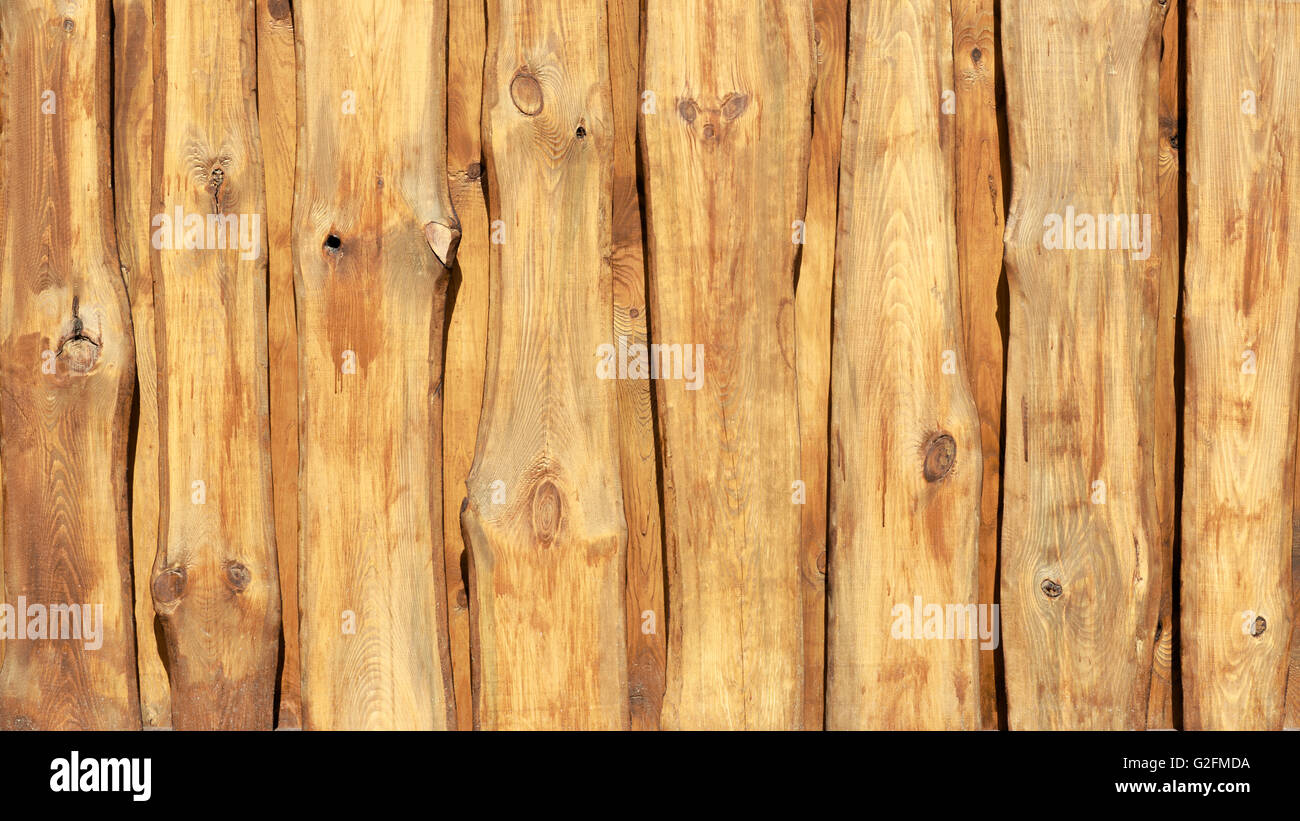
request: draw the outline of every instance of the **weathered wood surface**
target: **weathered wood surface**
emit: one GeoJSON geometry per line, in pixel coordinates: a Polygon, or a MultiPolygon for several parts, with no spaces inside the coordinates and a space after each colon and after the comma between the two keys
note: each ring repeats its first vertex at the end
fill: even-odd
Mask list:
{"type": "Polygon", "coordinates": [[[1300,3],[1297,0],[8,0],[0,5],[0,728],[1300,728],[1300,291],[1287,238],[1298,206],[1287,163],[1299,154],[1300,3]],[[102,606],[101,644],[17,639],[19,604],[102,606]],[[942,633],[1000,603],[1001,649],[976,635],[926,640],[927,612],[938,605],[942,633]]]}
{"type": "Polygon", "coordinates": [[[896,0],[851,9],[847,103],[840,189],[840,235],[835,289],[830,446],[831,461],[826,728],[977,729],[980,725],[978,619],[951,619],[954,633],[927,637],[911,634],[914,607],[965,608],[978,603],[980,498],[982,472],[980,420],[968,385],[960,313],[954,210],[955,184],[950,117],[941,111],[944,92],[952,88],[952,31],[947,0],[896,0]]]}
{"type": "Polygon", "coordinates": [[[482,419],[462,523],[470,549],[470,609],[474,650],[475,726],[485,729],[615,729],[629,727],[624,589],[627,536],[619,475],[616,384],[599,370],[602,346],[613,344],[612,239],[613,122],[604,1],[532,4],[522,0],[494,0],[490,4],[483,110],[489,209],[497,236],[492,245],[488,362],[482,419]]]}
{"type": "Polygon", "coordinates": [[[257,0],[259,123],[265,173],[268,247],[267,341],[270,388],[270,442],[274,516],[282,612],[282,659],[279,680],[277,728],[292,728],[301,726],[301,680],[298,623],[298,360],[291,233],[296,153],[296,66],[292,11],[289,0],[257,0]]]}
{"type": "Polygon", "coordinates": [[[1173,602],[1175,545],[1177,534],[1177,493],[1176,470],[1179,431],[1180,375],[1176,372],[1178,351],[1178,314],[1182,267],[1181,207],[1183,194],[1180,161],[1180,97],[1182,74],[1180,62],[1181,11],[1177,0],[1170,0],[1161,37],[1159,93],[1158,176],[1160,236],[1161,241],[1156,354],[1156,464],[1164,468],[1157,471],[1160,566],[1168,569],[1161,574],[1160,603],[1148,705],[1147,729],[1170,729],[1175,726],[1176,696],[1174,641],[1176,625],[1173,602]]]}
{"type": "Polygon", "coordinates": [[[153,97],[153,0],[114,0],[113,19],[114,36],[113,185],[119,254],[129,299],[135,346],[136,392],[133,410],[133,436],[130,443],[131,520],[134,584],[134,604],[141,719],[145,727],[171,726],[171,700],[161,623],[153,606],[150,588],[153,564],[157,555],[159,524],[159,448],[153,281],[151,260],[153,97]]]}
{"type": "Polygon", "coordinates": [[[451,656],[458,728],[467,731],[473,726],[469,608],[467,585],[468,553],[458,522],[473,458],[483,394],[488,316],[489,258],[489,226],[484,196],[485,172],[482,156],[480,121],[486,41],[486,8],[482,0],[450,0],[448,43],[447,150],[451,197],[463,232],[450,280],[443,389],[443,497],[444,545],[451,656]]]}
{"type": "MultiPolygon", "coordinates": [[[[1291,561],[1292,618],[1292,629],[1287,677],[1284,728],[1288,730],[1300,729],[1300,481],[1296,481],[1293,493],[1293,509],[1292,513],[1293,529],[1291,561]]],[[[1297,451],[1297,468],[1300,469],[1300,451],[1297,451]]],[[[1300,449],[1300,434],[1297,434],[1297,445],[1300,449]]]]}
{"type": "MultiPolygon", "coordinates": [[[[658,730],[665,684],[667,642],[662,527],[651,385],[647,379],[623,379],[618,382],[619,451],[624,510],[628,528],[626,613],[630,717],[633,730],[658,730]]],[[[614,128],[612,258],[615,345],[623,337],[628,347],[649,345],[641,203],[637,183],[637,115],[643,108],[658,113],[662,101],[655,95],[645,97],[640,80],[642,16],[641,0],[609,0],[609,53],[614,128]]]]}
{"type": "Polygon", "coordinates": [[[5,206],[0,241],[0,445],[4,582],[0,630],[5,648],[0,673],[0,729],[138,729],[140,725],[132,608],[126,465],[134,360],[128,301],[116,247],[110,182],[103,169],[110,168],[110,2],[100,0],[61,10],[34,0],[15,0],[0,5],[0,74],[4,79],[0,172],[5,206]]]}
{"type": "Polygon", "coordinates": [[[813,18],[818,72],[813,100],[813,127],[809,168],[804,243],[801,252],[796,289],[796,331],[801,453],[801,478],[805,495],[800,509],[803,546],[801,557],[804,669],[804,730],[822,729],[824,723],[826,536],[829,404],[831,369],[831,310],[837,231],[840,151],[845,99],[849,3],[845,0],[813,0],[813,18]]]}
{"type": "Polygon", "coordinates": [[[1292,509],[1300,371],[1297,359],[1297,317],[1300,313],[1300,257],[1292,248],[1291,226],[1300,225],[1294,158],[1300,155],[1300,3],[1188,0],[1188,235],[1184,314],[1187,366],[1184,451],[1181,601],[1184,719],[1187,729],[1280,729],[1283,723],[1292,620],[1292,509]]]}
{"type": "Polygon", "coordinates": [[[664,728],[799,729],[804,715],[801,509],[793,502],[800,461],[794,294],[795,222],[804,218],[815,64],[812,8],[808,1],[756,6],[740,0],[714,2],[647,0],[643,83],[663,101],[656,116],[642,115],[651,326],[657,344],[675,345],[694,367],[656,382],[662,450],[670,616],[664,728]]]}
{"type": "Polygon", "coordinates": [[[442,535],[440,378],[448,271],[460,237],[446,178],[445,105],[447,6],[443,0],[405,0],[380,6],[359,0],[335,4],[298,4],[293,11],[298,64],[299,136],[293,231],[300,363],[300,511],[299,580],[303,723],[305,729],[446,729],[456,723],[448,644],[442,535]]]}
{"type": "Polygon", "coordinates": [[[151,582],[152,599],[164,626],[172,691],[172,719],[175,729],[270,729],[272,722],[280,623],[280,602],[271,502],[266,333],[267,264],[264,183],[257,118],[255,12],[253,0],[225,0],[207,5],[202,16],[182,0],[160,0],[155,6],[154,193],[153,262],[156,315],[160,457],[160,542],[151,582]]]}
{"type": "MultiPolygon", "coordinates": [[[[978,603],[990,604],[997,600],[998,515],[999,511],[1004,346],[999,316],[999,287],[1002,273],[1004,206],[1000,137],[996,93],[998,62],[993,0],[957,0],[952,4],[953,32],[956,199],[956,235],[965,357],[970,387],[979,413],[983,467],[980,509],[978,603]]],[[[981,727],[992,730],[998,726],[995,650],[980,653],[979,682],[981,727]]]]}
{"type": "Polygon", "coordinates": [[[1006,264],[1011,295],[1001,564],[1002,624],[1010,728],[1144,728],[1162,575],[1156,474],[1171,467],[1156,464],[1156,418],[1153,399],[1160,264],[1157,176],[1159,36],[1165,7],[1155,0],[1045,6],[1025,0],[1004,1],[1001,26],[1014,186],[1006,233],[1006,264]],[[1106,250],[1082,248],[1090,220],[1096,236],[1109,234],[1106,250]],[[1118,231],[1137,223],[1124,243],[1118,231]]]}

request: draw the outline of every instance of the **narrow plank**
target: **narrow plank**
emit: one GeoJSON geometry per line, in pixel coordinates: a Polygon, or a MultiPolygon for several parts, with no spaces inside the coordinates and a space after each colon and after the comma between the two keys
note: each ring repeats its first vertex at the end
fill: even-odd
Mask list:
{"type": "Polygon", "coordinates": [[[647,0],[643,83],[662,101],[657,114],[642,116],[651,323],[656,345],[678,346],[677,371],[663,373],[656,384],[663,458],[664,512],[668,569],[668,669],[662,725],[665,729],[799,729],[804,722],[804,678],[801,514],[793,493],[800,467],[794,283],[796,222],[805,216],[815,62],[812,7],[808,1],[761,5],[735,0],[647,0]]]}
{"type": "Polygon", "coordinates": [[[616,384],[597,369],[602,345],[612,345],[612,116],[604,0],[536,4],[523,0],[491,0],[483,111],[490,215],[500,233],[492,248],[489,359],[481,424],[462,523],[470,549],[470,609],[474,654],[475,726],[484,729],[617,729],[629,727],[624,601],[627,539],[618,469],[616,384]]]}
{"type": "Polygon", "coordinates": [[[1300,259],[1292,249],[1290,226],[1300,224],[1300,199],[1291,165],[1300,152],[1300,2],[1189,0],[1187,23],[1188,166],[1187,197],[1189,216],[1184,315],[1187,362],[1181,583],[1182,669],[1186,729],[1281,729],[1284,719],[1286,681],[1292,622],[1291,557],[1297,402],[1300,397],[1300,370],[1297,366],[1297,318],[1300,314],[1300,259]]]}
{"type": "Polygon", "coordinates": [[[149,587],[158,546],[159,518],[159,451],[153,279],[151,264],[153,88],[153,0],[114,0],[113,27],[114,66],[113,143],[114,156],[113,185],[119,254],[129,298],[136,359],[136,396],[133,416],[134,437],[129,446],[131,490],[131,530],[133,559],[134,603],[141,718],[145,728],[171,726],[171,700],[161,625],[153,606],[149,587]]]}
{"type": "Polygon", "coordinates": [[[1014,188],[1005,237],[1010,303],[1001,585],[1008,724],[1011,729],[1139,729],[1145,726],[1161,585],[1157,474],[1173,467],[1156,464],[1155,358],[1160,266],[1157,171],[1159,38],[1165,6],[1156,0],[1113,0],[1103,3],[1055,5],[1009,0],[1002,4],[1002,34],[1014,188]],[[1107,218],[1097,232],[1097,214],[1107,218]]]}
{"type": "Polygon", "coordinates": [[[981,459],[980,419],[968,383],[960,317],[955,218],[955,182],[949,116],[942,112],[944,90],[952,90],[952,27],[947,0],[895,0],[851,8],[848,104],[845,115],[832,355],[830,530],[826,721],[828,729],[977,729],[980,725],[978,620],[949,616],[953,632],[926,638],[910,631],[932,607],[977,615],[978,592],[981,459]]]}
{"type": "Polygon", "coordinates": [[[267,383],[267,271],[264,184],[256,106],[255,6],[252,0],[216,0],[199,14],[183,0],[158,0],[155,6],[154,194],[153,255],[160,450],[160,544],[151,581],[153,603],[164,625],[172,686],[172,719],[175,729],[271,729],[280,627],[280,601],[272,514],[267,383]]]}
{"type": "MultiPolygon", "coordinates": [[[[1285,703],[1284,729],[1292,730],[1300,729],[1300,477],[1296,479],[1294,486],[1292,500],[1292,543],[1291,562],[1292,620],[1285,703]]],[[[1300,450],[1297,450],[1296,470],[1300,472],[1300,450]]],[[[1300,434],[1297,434],[1297,447],[1300,448],[1300,434]]]]}
{"type": "Polygon", "coordinates": [[[466,576],[468,556],[460,528],[456,525],[466,492],[466,481],[472,464],[484,389],[488,317],[489,229],[484,190],[485,178],[481,144],[481,115],[484,64],[486,51],[486,8],[483,0],[449,0],[447,128],[450,195],[461,224],[462,236],[449,287],[449,312],[443,385],[444,405],[443,428],[443,520],[446,524],[444,537],[451,657],[458,724],[460,730],[472,729],[473,718],[470,649],[469,603],[466,576]]]}
{"type": "Polygon", "coordinates": [[[795,296],[801,466],[800,475],[805,493],[800,511],[803,549],[801,556],[801,585],[803,616],[804,682],[803,728],[810,730],[824,727],[825,624],[828,440],[831,367],[831,322],[832,286],[836,252],[840,158],[845,96],[848,40],[848,0],[812,0],[817,65],[804,237],[795,296]]]}
{"type": "MultiPolygon", "coordinates": [[[[1001,153],[996,88],[999,61],[993,0],[956,0],[952,3],[955,98],[956,238],[965,360],[979,416],[983,471],[980,509],[978,602],[988,604],[997,600],[997,571],[1004,348],[998,313],[998,292],[1002,271],[1004,216],[1001,153]]],[[[980,652],[979,685],[981,727],[995,730],[999,725],[994,651],[980,652]]]]}
{"type": "Polygon", "coordinates": [[[108,123],[111,86],[110,2],[101,0],[59,10],[36,0],[13,0],[0,6],[0,76],[6,78],[1,113],[0,176],[3,213],[0,247],[0,451],[2,457],[4,582],[0,626],[5,652],[0,671],[0,730],[136,729],[140,727],[131,591],[126,469],[134,359],[128,301],[114,236],[110,182],[103,170],[111,164],[108,123]]]}
{"type": "Polygon", "coordinates": [[[270,382],[269,395],[273,505],[282,611],[282,654],[276,727],[284,728],[301,727],[301,681],[298,630],[298,362],[291,230],[296,146],[296,66],[292,11],[290,0],[257,0],[259,119],[265,174],[269,271],[267,332],[270,382]]]}
{"type": "MultiPolygon", "coordinates": [[[[5,118],[3,111],[8,83],[3,73],[0,73],[0,141],[3,141],[4,133],[5,118]]],[[[5,594],[3,525],[0,525],[0,599],[4,598],[5,594]]],[[[0,489],[3,482],[2,435],[0,433],[0,489]]],[[[0,641],[0,669],[3,669],[6,643],[0,641]]],[[[0,162],[0,193],[4,193],[4,171],[3,162],[0,162]]],[[[0,219],[7,219],[4,209],[4,200],[0,200],[0,219]]],[[[0,505],[4,504],[0,496],[0,505]]],[[[0,31],[0,37],[4,33],[0,31]]]]}
{"type": "Polygon", "coordinates": [[[457,726],[449,654],[442,532],[440,377],[448,274],[460,235],[447,182],[445,117],[447,6],[444,0],[410,0],[378,6],[362,0],[332,5],[312,4],[295,7],[300,115],[293,232],[300,360],[300,627],[304,729],[445,729],[457,726]]]}
{"type": "Polygon", "coordinates": [[[1183,76],[1180,63],[1181,11],[1177,0],[1170,0],[1161,37],[1159,96],[1158,175],[1160,236],[1161,242],[1156,361],[1156,464],[1163,467],[1157,472],[1160,567],[1169,569],[1161,574],[1160,604],[1147,713],[1147,729],[1173,729],[1177,715],[1174,647],[1175,621],[1173,593],[1177,495],[1176,471],[1179,423],[1178,415],[1181,375],[1176,373],[1178,337],[1178,304],[1181,287],[1182,249],[1180,214],[1182,199],[1182,174],[1180,164],[1180,94],[1183,76]]]}
{"type": "MultiPolygon", "coordinates": [[[[1297,477],[1293,488],[1291,569],[1292,613],[1292,625],[1286,691],[1284,729],[1291,730],[1300,729],[1300,477],[1297,477]]],[[[1297,434],[1297,444],[1296,469],[1300,472],[1300,434],[1297,434]]]]}
{"type": "MultiPolygon", "coordinates": [[[[1293,493],[1293,528],[1291,562],[1292,622],[1286,691],[1284,729],[1292,730],[1300,729],[1300,481],[1296,481],[1293,493]]],[[[1300,471],[1300,452],[1298,452],[1296,466],[1300,471]]],[[[1300,435],[1297,435],[1297,446],[1300,447],[1300,435]]]]}
{"type": "MultiPolygon", "coordinates": [[[[619,454],[624,508],[628,531],[626,614],[630,716],[632,730],[658,730],[665,684],[667,640],[664,594],[662,524],[650,380],[626,379],[618,381],[619,454]]],[[[614,135],[612,257],[615,343],[624,338],[628,347],[648,345],[642,224],[637,168],[637,115],[643,106],[658,111],[658,96],[643,97],[641,82],[641,0],[610,0],[608,24],[614,135]]]]}

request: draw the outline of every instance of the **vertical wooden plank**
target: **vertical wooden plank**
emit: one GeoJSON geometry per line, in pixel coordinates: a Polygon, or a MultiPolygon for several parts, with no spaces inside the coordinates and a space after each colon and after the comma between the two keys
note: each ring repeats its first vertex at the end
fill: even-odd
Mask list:
{"type": "MultiPolygon", "coordinates": [[[[3,112],[7,95],[8,79],[0,72],[0,145],[4,138],[5,117],[3,112]]],[[[4,554],[4,535],[2,522],[0,525],[0,599],[5,597],[4,554]]],[[[2,493],[3,481],[3,458],[2,429],[0,429],[0,493],[2,493]]],[[[0,225],[7,219],[7,212],[4,203],[8,200],[0,198],[0,225]]],[[[4,163],[0,161],[0,194],[5,193],[4,180],[4,163]]],[[[0,641],[0,670],[3,670],[6,642],[0,641]]],[[[0,66],[3,66],[3,52],[0,52],[0,66]]],[[[3,29],[0,29],[0,41],[3,37],[3,29]]],[[[4,623],[0,621],[0,629],[4,629],[4,623]]],[[[0,233],[0,243],[3,243],[3,235],[0,233]]],[[[0,507],[4,498],[0,495],[0,507]]],[[[0,278],[4,271],[0,268],[0,278]]],[[[0,152],[0,160],[4,157],[0,152]]],[[[0,256],[0,262],[4,257],[0,256]]]]}
{"type": "Polygon", "coordinates": [[[447,138],[451,197],[463,231],[449,286],[449,315],[443,385],[444,405],[443,428],[443,517],[451,657],[458,729],[470,730],[473,722],[470,647],[469,605],[466,574],[468,561],[467,549],[457,524],[472,463],[484,388],[488,316],[489,228],[485,202],[480,121],[486,41],[486,9],[483,0],[449,0],[447,138]]]}
{"type": "Polygon", "coordinates": [[[267,211],[268,261],[267,328],[270,389],[269,396],[273,505],[282,611],[282,654],[276,727],[289,728],[301,726],[300,666],[297,581],[298,559],[298,362],[291,235],[294,176],[296,157],[296,69],[292,11],[289,0],[257,0],[257,59],[259,96],[258,117],[263,149],[267,211]]]}
{"type": "MultiPolygon", "coordinates": [[[[964,351],[971,389],[979,414],[983,470],[980,509],[978,602],[988,604],[996,600],[1004,348],[998,313],[998,291],[1002,270],[1004,218],[1001,152],[996,93],[998,61],[993,0],[952,0],[956,135],[956,236],[964,351]]],[[[992,730],[998,726],[995,654],[991,648],[980,652],[979,681],[981,727],[992,730]]]]}
{"type": "Polygon", "coordinates": [[[1148,729],[1172,729],[1175,725],[1174,636],[1173,577],[1176,524],[1176,476],[1178,424],[1178,401],[1176,365],[1178,330],[1177,317],[1182,265],[1180,214],[1182,198],[1179,127],[1182,75],[1180,63],[1181,13],[1177,0],[1170,0],[1162,31],[1159,84],[1158,181],[1161,248],[1155,372],[1156,436],[1155,440],[1157,472],[1160,566],[1167,569],[1161,575],[1160,599],[1147,718],[1148,729]]]}
{"type": "Polygon", "coordinates": [[[660,374],[656,386],[663,455],[664,511],[669,573],[669,641],[667,682],[662,724],[666,728],[800,729],[804,720],[801,508],[794,503],[794,483],[801,475],[793,283],[798,221],[805,217],[815,62],[811,3],[754,4],[740,0],[647,0],[644,84],[663,101],[655,115],[642,115],[651,319],[654,341],[668,352],[651,360],[681,367],[660,374]]]}
{"type": "Polygon", "coordinates": [[[129,449],[131,488],[131,523],[135,615],[141,719],[145,727],[171,726],[171,700],[161,625],[153,606],[149,587],[158,546],[159,484],[159,452],[153,280],[151,264],[153,84],[153,0],[114,0],[113,29],[114,62],[113,145],[114,152],[113,185],[119,254],[129,298],[136,359],[136,396],[133,416],[134,438],[129,449]]]}
{"type": "Polygon", "coordinates": [[[980,421],[967,381],[960,312],[954,213],[954,170],[943,132],[952,122],[941,110],[945,90],[952,89],[952,31],[948,0],[892,0],[851,8],[849,82],[841,172],[840,223],[832,356],[829,608],[826,727],[830,728],[973,729],[980,727],[979,631],[978,592],[981,455],[980,421]],[[912,623],[929,617],[932,607],[947,615],[952,633],[912,635],[912,623]]]}
{"type": "MultiPolygon", "coordinates": [[[[633,730],[659,729],[666,668],[666,616],[664,597],[662,526],[650,380],[622,379],[617,385],[620,465],[624,509],[628,527],[628,548],[626,605],[630,717],[633,730]]],[[[648,344],[642,224],[637,167],[637,112],[644,106],[658,112],[661,101],[655,96],[644,97],[641,85],[641,0],[608,0],[608,31],[614,131],[612,257],[615,344],[622,340],[627,349],[648,344]]]]}
{"type": "Polygon", "coordinates": [[[173,726],[177,729],[270,729],[281,620],[272,512],[267,383],[267,271],[264,184],[256,105],[255,6],[253,0],[219,0],[205,5],[201,14],[182,0],[156,0],[155,13],[157,76],[154,106],[154,252],[160,453],[160,544],[151,585],[153,602],[163,622],[171,673],[173,726]]]}
{"type": "MultiPolygon", "coordinates": [[[[1300,481],[1296,481],[1293,491],[1293,507],[1292,516],[1293,528],[1291,560],[1292,622],[1286,692],[1284,728],[1289,730],[1300,729],[1300,481]]],[[[1297,451],[1296,466],[1300,470],[1300,451],[1297,451]]],[[[1300,449],[1300,435],[1297,435],[1297,445],[1300,449]]]]}
{"type": "Polygon", "coordinates": [[[1006,232],[1006,263],[1011,297],[1001,589],[1009,727],[1013,728],[1144,728],[1161,580],[1156,475],[1173,467],[1156,464],[1154,397],[1159,260],[1157,183],[1158,47],[1164,6],[1156,0],[1130,0],[1046,6],[1026,0],[1003,1],[1002,28],[1014,188],[1006,232]]]}
{"type": "Polygon", "coordinates": [[[448,192],[445,117],[447,5],[443,0],[408,0],[380,5],[360,0],[295,6],[300,124],[293,230],[300,362],[300,631],[304,728],[309,729],[443,729],[456,726],[448,644],[442,533],[440,377],[447,279],[460,234],[448,192]]]}
{"type": "Polygon", "coordinates": [[[629,727],[624,599],[627,539],[618,469],[616,385],[598,365],[612,341],[612,154],[614,142],[604,0],[535,3],[524,0],[493,0],[489,5],[489,47],[484,86],[484,138],[493,233],[487,387],[463,525],[470,548],[470,598],[475,667],[475,725],[484,729],[541,728],[617,729],[629,727]]]}
{"type": "Polygon", "coordinates": [[[4,208],[0,241],[0,449],[2,453],[4,586],[0,604],[0,631],[6,650],[0,670],[0,729],[139,729],[140,723],[131,596],[129,525],[125,468],[134,365],[129,309],[114,236],[110,185],[109,106],[111,83],[110,2],[100,0],[60,9],[36,0],[13,0],[0,6],[0,76],[5,77],[0,175],[4,208]]]}
{"type": "Polygon", "coordinates": [[[1185,724],[1188,729],[1280,729],[1283,724],[1288,655],[1292,624],[1291,595],[1292,504],[1300,375],[1297,365],[1297,318],[1300,314],[1300,274],[1289,228],[1300,223],[1300,198],[1292,165],[1300,153],[1300,2],[1188,0],[1188,236],[1184,320],[1187,359],[1182,548],[1182,660],[1185,724]]]}
{"type": "Polygon", "coordinates": [[[837,233],[839,170],[845,94],[848,35],[848,0],[812,0],[817,64],[805,223],[806,243],[802,246],[796,290],[796,330],[801,452],[801,478],[805,495],[800,509],[803,546],[801,557],[801,583],[803,616],[804,688],[803,728],[807,730],[822,729],[824,718],[826,537],[828,442],[831,365],[831,307],[837,233]]]}
{"type": "MultiPolygon", "coordinates": [[[[1292,542],[1291,559],[1292,623],[1287,679],[1285,707],[1284,728],[1289,730],[1300,729],[1300,481],[1294,481],[1292,504],[1292,542]]],[[[1300,471],[1300,433],[1297,433],[1297,445],[1296,468],[1300,471]]]]}

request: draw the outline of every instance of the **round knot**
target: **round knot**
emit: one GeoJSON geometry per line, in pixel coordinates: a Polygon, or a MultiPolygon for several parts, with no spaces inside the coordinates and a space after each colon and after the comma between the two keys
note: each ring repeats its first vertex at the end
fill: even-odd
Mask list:
{"type": "Polygon", "coordinates": [[[543,99],[541,85],[534,76],[521,69],[514,77],[510,86],[510,95],[517,109],[526,116],[535,116],[541,112],[543,107],[543,99]]]}
{"type": "Polygon", "coordinates": [[[934,482],[940,480],[950,473],[955,462],[956,454],[956,446],[954,438],[946,433],[940,433],[930,438],[925,448],[923,463],[923,474],[926,482],[934,482]]]}

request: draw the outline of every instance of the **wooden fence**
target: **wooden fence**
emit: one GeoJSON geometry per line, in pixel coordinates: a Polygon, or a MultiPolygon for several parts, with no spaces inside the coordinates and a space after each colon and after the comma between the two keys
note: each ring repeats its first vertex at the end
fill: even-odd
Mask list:
{"type": "Polygon", "coordinates": [[[0,9],[0,519],[0,729],[429,729],[1300,728],[1299,539],[1293,539],[1300,339],[1300,3],[1295,0],[562,0],[5,0],[0,9]]]}

